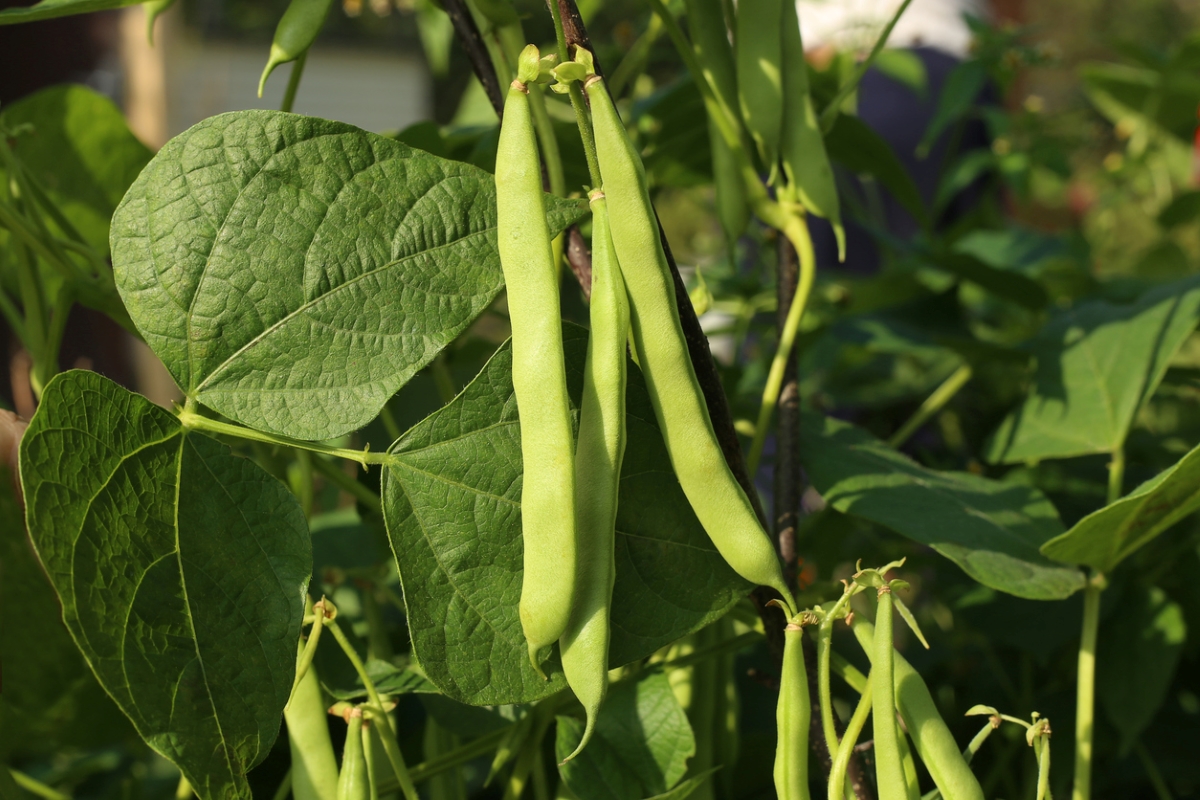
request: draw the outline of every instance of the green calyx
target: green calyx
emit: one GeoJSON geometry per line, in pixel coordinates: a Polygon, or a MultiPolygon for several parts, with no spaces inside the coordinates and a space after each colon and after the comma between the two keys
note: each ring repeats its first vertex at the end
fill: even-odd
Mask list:
{"type": "Polygon", "coordinates": [[[552,77],[552,71],[557,60],[557,56],[553,54],[542,57],[539,49],[536,45],[528,44],[518,56],[517,75],[517,81],[526,85],[538,83],[548,83],[552,77]]]}

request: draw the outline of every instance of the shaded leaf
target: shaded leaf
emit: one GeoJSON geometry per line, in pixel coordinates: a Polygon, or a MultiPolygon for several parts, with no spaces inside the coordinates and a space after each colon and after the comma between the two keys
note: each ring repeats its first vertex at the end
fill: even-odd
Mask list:
{"type": "Polygon", "coordinates": [[[880,136],[860,119],[852,115],[838,114],[832,128],[825,136],[825,143],[829,157],[856,174],[872,176],[891,193],[898,203],[922,224],[927,222],[928,214],[916,184],[887,141],[880,136]]]}
{"type": "Polygon", "coordinates": [[[62,621],[59,602],[26,535],[22,511],[12,491],[9,473],[0,465],[0,610],[0,668],[4,681],[0,699],[0,764],[15,759],[50,755],[70,747],[90,748],[115,743],[133,734],[131,729],[96,681],[62,621]]]}
{"type": "Polygon", "coordinates": [[[1127,306],[1096,300],[1055,315],[1029,346],[1038,360],[1033,385],[1025,402],[1004,420],[986,446],[985,457],[995,464],[1047,458],[1061,458],[1113,451],[1124,441],[1137,409],[1151,396],[1161,380],[1174,353],[1193,330],[1200,315],[1200,278],[1193,277],[1147,291],[1137,302],[1127,306]]]}
{"type": "MultiPolygon", "coordinates": [[[[393,140],[340,123],[269,111],[244,111],[210,117],[169,142],[138,178],[113,217],[112,242],[116,281],[133,320],[188,397],[251,427],[304,439],[326,439],[363,427],[377,415],[388,398],[462,331],[491,302],[503,285],[495,238],[495,196],[493,176],[466,164],[440,159],[393,140]]],[[[581,214],[581,204],[547,197],[552,230],[559,231],[581,214]]]]}
{"type": "Polygon", "coordinates": [[[1040,310],[1047,305],[1049,298],[1044,288],[1036,281],[1024,274],[1005,268],[995,266],[967,253],[938,248],[925,248],[916,252],[923,263],[977,284],[996,296],[1033,310],[1040,310]]]}
{"type": "Polygon", "coordinates": [[[1144,483],[1123,498],[1090,514],[1078,522],[1067,532],[1045,543],[1040,550],[1049,557],[1065,563],[1086,565],[1107,574],[1133,552],[1200,508],[1200,445],[1170,468],[1144,483]]]}
{"type": "Polygon", "coordinates": [[[706,783],[721,767],[715,767],[682,782],[669,791],[655,796],[646,800],[685,800],[690,797],[706,783]]]}
{"type": "Polygon", "coordinates": [[[311,561],[306,523],[297,502],[281,483],[210,437],[186,433],[173,415],[92,372],[70,371],[51,380],[20,447],[21,472],[32,539],[61,601],[65,623],[99,680],[150,746],[177,764],[203,800],[251,797],[244,774],[267,755],[278,733],[282,711],[290,692],[311,561]]]}
{"type": "Polygon", "coordinates": [[[1200,190],[1193,190],[1180,193],[1164,208],[1160,211],[1157,217],[1158,224],[1164,228],[1169,229],[1190,223],[1200,217],[1200,190]]]}
{"type": "MultiPolygon", "coordinates": [[[[365,665],[366,671],[381,696],[393,697],[411,693],[436,693],[438,689],[418,671],[410,668],[401,668],[380,659],[369,659],[365,665]]],[[[335,700],[351,700],[368,697],[368,693],[356,674],[356,685],[352,687],[333,686],[326,682],[322,682],[325,689],[335,700]]]]}
{"type": "Polygon", "coordinates": [[[1043,600],[1066,598],[1083,586],[1083,577],[1079,570],[1055,564],[1037,551],[1040,545],[1063,529],[1053,505],[1039,491],[1023,485],[1007,484],[965,473],[941,472],[924,468],[854,426],[811,412],[804,412],[801,425],[801,453],[803,464],[816,490],[837,510],[869,519],[933,549],[955,562],[971,577],[989,587],[1021,597],[1043,600]]]}
{"type": "Polygon", "coordinates": [[[970,113],[977,105],[978,97],[985,85],[987,78],[986,64],[979,60],[970,60],[961,63],[954,67],[947,77],[938,100],[938,106],[918,148],[920,154],[926,153],[940,135],[952,125],[970,113]]]}
{"type": "MultiPolygon", "coordinates": [[[[695,753],[696,743],[685,713],[677,701],[666,676],[659,672],[648,672],[638,681],[627,680],[613,684],[597,719],[593,739],[575,759],[558,767],[562,779],[579,800],[625,800],[661,794],[672,788],[684,776],[687,760],[695,753]]],[[[560,761],[573,752],[583,735],[584,723],[575,717],[558,716],[555,751],[560,761]]]]}
{"type": "Polygon", "coordinates": [[[1099,638],[1097,686],[1100,702],[1119,734],[1121,756],[1127,754],[1163,704],[1174,675],[1188,633],[1181,607],[1170,600],[1160,588],[1137,589],[1103,625],[1099,638]]]}
{"type": "MultiPolygon", "coordinates": [[[[556,656],[544,665],[554,679],[543,682],[531,668],[517,611],[522,575],[520,432],[511,381],[511,350],[506,343],[457,399],[403,435],[393,446],[382,484],[385,517],[401,576],[414,650],[427,677],[451,698],[475,705],[531,702],[565,687],[556,656]]],[[[613,595],[610,667],[634,661],[719,617],[750,588],[721,559],[694,515],[671,469],[640,372],[631,366],[627,396],[628,443],[624,461],[616,528],[616,582],[613,595]]],[[[563,327],[568,387],[576,409],[582,389],[582,371],[586,354],[586,332],[569,323],[563,327]]]]}

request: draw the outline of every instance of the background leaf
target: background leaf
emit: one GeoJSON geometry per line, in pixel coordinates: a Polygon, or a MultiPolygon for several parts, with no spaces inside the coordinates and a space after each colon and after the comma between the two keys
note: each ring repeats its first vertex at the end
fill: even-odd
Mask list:
{"type": "Polygon", "coordinates": [[[1155,288],[1129,306],[1100,301],[1084,303],[1053,318],[1030,345],[1038,361],[1032,387],[1025,402],[1006,418],[989,440],[985,455],[992,463],[1011,463],[1036,459],[1069,457],[1111,451],[1122,445],[1137,410],[1153,393],[1163,376],[1173,355],[1195,327],[1200,314],[1200,278],[1193,277],[1155,288]]]}
{"type": "MultiPolygon", "coordinates": [[[[304,439],[327,439],[360,428],[376,416],[388,398],[451,341],[490,304],[503,285],[495,238],[495,194],[492,176],[469,165],[445,160],[345,124],[271,111],[244,111],[210,117],[169,142],[140,176],[113,217],[112,243],[117,282],[132,319],[188,397],[251,427],[304,439]]],[[[556,232],[581,215],[581,204],[547,196],[551,228],[556,232]]]]}
{"type": "MultiPolygon", "coordinates": [[[[675,786],[685,773],[687,760],[695,753],[696,743],[685,713],[677,701],[666,676],[659,672],[648,672],[638,680],[621,681],[612,685],[597,720],[594,735],[590,743],[574,760],[560,765],[559,772],[569,789],[581,800],[625,800],[659,795],[675,786]]],[[[584,723],[575,717],[558,716],[555,751],[560,761],[573,751],[582,737],[584,723]]]]}
{"type": "MultiPolygon", "coordinates": [[[[478,706],[532,701],[565,687],[556,656],[545,667],[554,679],[544,683],[531,668],[517,611],[522,575],[522,545],[520,524],[521,462],[519,426],[511,382],[511,351],[506,343],[456,400],[407,432],[390,449],[395,460],[386,467],[383,484],[384,511],[403,586],[414,650],[427,677],[451,698],[478,706]]],[[[751,588],[724,563],[696,519],[672,471],[640,373],[631,366],[627,396],[628,439],[619,498],[610,667],[637,660],[720,616],[751,588]]],[[[563,326],[568,387],[577,408],[586,353],[586,331],[569,324],[563,326]]]]}
{"type": "Polygon", "coordinates": [[[30,22],[129,6],[138,4],[145,0],[43,0],[29,7],[13,7],[0,10],[0,25],[5,25],[30,22]]]}
{"type": "Polygon", "coordinates": [[[1200,508],[1200,445],[1172,467],[1146,482],[1121,499],[1090,514],[1076,524],[1067,532],[1045,543],[1040,550],[1049,557],[1065,563],[1087,565],[1106,574],[1133,552],[1200,508]]]}
{"type": "Polygon", "coordinates": [[[928,216],[924,202],[914,181],[887,141],[856,116],[840,113],[836,118],[833,126],[824,138],[828,154],[831,159],[858,175],[871,175],[888,190],[900,205],[922,224],[927,224],[928,216]]]}
{"type": "Polygon", "coordinates": [[[1099,636],[1097,691],[1104,710],[1119,733],[1121,755],[1128,753],[1165,700],[1187,635],[1186,623],[1180,606],[1169,599],[1162,590],[1155,587],[1135,590],[1104,625],[1099,636]]]}
{"type": "Polygon", "coordinates": [[[1075,568],[1065,568],[1050,561],[1038,551],[1040,545],[1063,529],[1053,505],[1038,490],[1018,484],[1007,484],[965,473],[942,472],[924,468],[856,427],[813,412],[802,413],[800,456],[813,484],[828,504],[840,511],[869,519],[930,547],[958,564],[968,575],[986,586],[1024,598],[1046,600],[1066,598],[1083,586],[1083,575],[1075,568]]]}
{"type": "Polygon", "coordinates": [[[311,557],[307,526],[297,502],[285,488],[250,461],[232,455],[226,446],[202,435],[187,434],[171,414],[94,373],[71,370],[50,382],[21,445],[21,471],[31,535],[61,601],[66,625],[100,681],[149,745],[179,765],[203,800],[251,796],[244,774],[267,754],[275,740],[291,686],[311,557]]]}

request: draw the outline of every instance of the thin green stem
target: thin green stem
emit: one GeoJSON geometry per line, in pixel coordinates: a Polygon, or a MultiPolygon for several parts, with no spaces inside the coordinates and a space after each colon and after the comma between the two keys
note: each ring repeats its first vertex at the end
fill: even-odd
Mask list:
{"type": "Polygon", "coordinates": [[[838,92],[821,114],[820,121],[822,132],[827,133],[832,127],[842,103],[857,87],[865,73],[874,62],[886,44],[887,39],[912,0],[904,0],[881,32],[867,58],[860,62],[849,80],[842,84],[838,92]]]}
{"type": "Polygon", "coordinates": [[[845,733],[837,750],[833,756],[828,785],[828,800],[843,800],[843,792],[848,766],[855,746],[867,719],[871,712],[872,702],[872,693],[868,677],[868,682],[847,725],[845,733]]]}
{"type": "Polygon", "coordinates": [[[292,112],[297,92],[306,63],[308,52],[306,49],[293,63],[286,89],[281,103],[280,110],[284,112],[292,112]]]}
{"type": "Polygon", "coordinates": [[[188,800],[194,795],[194,791],[190,782],[186,776],[181,774],[180,778],[175,791],[175,796],[176,800],[188,800]]]}
{"type": "Polygon", "coordinates": [[[1035,741],[1038,765],[1038,776],[1036,800],[1052,800],[1052,796],[1049,783],[1051,756],[1049,739],[1045,736],[1038,736],[1035,741]]]}
{"type": "Polygon", "coordinates": [[[381,498],[364,485],[345,473],[335,464],[320,458],[312,460],[314,469],[339,488],[346,492],[365,505],[377,512],[382,510],[381,498]]]}
{"type": "Polygon", "coordinates": [[[962,389],[972,376],[972,367],[968,364],[963,364],[957,369],[939,386],[926,399],[916,411],[888,440],[888,445],[897,449],[904,443],[931,418],[935,415],[962,389]]]}
{"type": "Polygon", "coordinates": [[[799,278],[796,292],[780,335],[779,345],[770,368],[753,437],[746,460],[748,474],[754,477],[760,462],[763,448],[773,412],[778,402],[787,366],[791,357],[794,343],[815,279],[815,254],[806,223],[802,217],[794,217],[784,231],[795,247],[799,258],[799,278]]]}
{"type": "Polygon", "coordinates": [[[643,72],[654,44],[663,31],[663,20],[657,13],[650,17],[646,29],[634,43],[608,79],[609,88],[614,100],[620,96],[631,79],[643,72]]]}
{"type": "Polygon", "coordinates": [[[1100,613],[1100,602],[1104,584],[1103,576],[1095,572],[1085,587],[1082,631],[1078,657],[1077,676],[1076,734],[1075,771],[1072,800],[1090,800],[1092,758],[1093,754],[1096,647],[1100,613]]]}
{"type": "Polygon", "coordinates": [[[445,356],[444,350],[436,356],[431,365],[431,372],[441,400],[443,404],[449,403],[456,395],[456,387],[445,356]]]}
{"type": "Polygon", "coordinates": [[[862,694],[868,686],[868,677],[842,656],[834,651],[831,655],[831,671],[839,677],[854,690],[862,694]]]}
{"type": "Polygon", "coordinates": [[[356,671],[366,690],[374,712],[370,727],[379,736],[399,783],[400,789],[407,800],[420,800],[397,742],[390,718],[374,683],[369,676],[361,659],[335,620],[329,620],[326,624],[356,671]]]}
{"type": "Polygon", "coordinates": [[[87,283],[91,281],[91,276],[81,271],[73,261],[65,258],[61,252],[56,252],[34,231],[28,225],[12,207],[0,201],[0,225],[8,229],[22,242],[68,279],[87,283]]]}
{"type": "MultiPolygon", "coordinates": [[[[594,136],[591,126],[590,115],[581,89],[577,82],[572,82],[569,86],[569,96],[575,115],[593,188],[601,187],[602,183],[599,167],[594,136]]],[[[557,3],[552,0],[549,4],[554,24],[559,63],[566,63],[570,58],[568,51],[560,9],[557,3]]]]}
{"type": "Polygon", "coordinates": [[[297,662],[293,686],[289,698],[293,695],[307,672],[315,655],[325,620],[323,609],[320,614],[315,612],[308,640],[297,662]]]}
{"type": "Polygon", "coordinates": [[[0,288],[0,311],[4,316],[6,322],[16,335],[24,346],[27,337],[26,330],[23,318],[18,307],[3,289],[4,288],[0,288]]]}
{"type": "MultiPolygon", "coordinates": [[[[415,766],[410,770],[410,777],[417,784],[446,771],[460,766],[493,751],[510,730],[506,727],[475,739],[449,752],[415,766]]],[[[391,787],[381,783],[380,790],[386,793],[391,787]]]]}
{"type": "Polygon", "coordinates": [[[312,518],[314,506],[313,467],[313,454],[306,450],[295,450],[297,469],[293,489],[294,493],[299,501],[303,512],[306,518],[312,518]]]}
{"type": "Polygon", "coordinates": [[[714,656],[737,651],[754,644],[763,639],[763,634],[756,631],[751,631],[726,639],[722,639],[715,644],[696,650],[669,661],[662,662],[656,666],[664,670],[669,670],[685,668],[706,660],[714,656]]]}
{"type": "Polygon", "coordinates": [[[392,459],[389,453],[373,453],[368,450],[357,450],[333,447],[315,442],[310,442],[260,431],[203,416],[190,409],[185,408],[179,412],[178,417],[181,424],[189,430],[197,430],[236,437],[257,442],[294,448],[350,460],[365,466],[388,464],[392,459]]]}
{"type": "Polygon", "coordinates": [[[1135,746],[1134,750],[1149,778],[1159,800],[1175,800],[1172,793],[1160,771],[1154,762],[1149,752],[1142,743],[1138,742],[1135,746]]]}
{"type": "Polygon", "coordinates": [[[1123,483],[1125,467],[1125,454],[1123,445],[1117,447],[1112,453],[1109,467],[1109,471],[1106,503],[1111,504],[1123,497],[1123,483]]]}
{"type": "Polygon", "coordinates": [[[390,438],[394,441],[400,438],[403,432],[399,424],[389,406],[386,403],[381,410],[380,414],[380,418],[390,438]]]}
{"type": "Polygon", "coordinates": [[[551,800],[547,781],[542,749],[539,747],[534,753],[532,772],[534,796],[534,800],[551,800]]]}
{"type": "Polygon", "coordinates": [[[58,791],[15,769],[9,769],[12,778],[18,786],[46,800],[70,800],[70,796],[58,791]]]}

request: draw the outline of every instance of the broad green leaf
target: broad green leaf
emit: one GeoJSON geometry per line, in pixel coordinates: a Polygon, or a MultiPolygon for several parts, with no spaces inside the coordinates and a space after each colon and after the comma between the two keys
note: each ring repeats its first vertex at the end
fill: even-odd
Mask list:
{"type": "Polygon", "coordinates": [[[268,754],[279,730],[281,714],[291,688],[311,558],[307,528],[300,507],[286,488],[250,461],[234,456],[225,445],[203,435],[187,434],[173,415],[92,372],[70,371],[55,378],[47,387],[21,446],[20,463],[31,536],[61,602],[64,622],[99,680],[150,746],[177,764],[203,800],[251,797],[244,774],[268,754]]]}
{"type": "Polygon", "coordinates": [[[5,25],[38,21],[72,15],[125,7],[139,4],[145,0],[43,0],[29,7],[11,7],[0,10],[0,25],[5,25]]]}
{"type": "MultiPolygon", "coordinates": [[[[494,182],[491,175],[469,165],[447,161],[345,124],[271,111],[245,111],[206,119],[168,143],[138,178],[113,217],[112,250],[118,287],[135,324],[190,398],[248,426],[303,439],[326,439],[360,428],[376,416],[388,398],[451,341],[493,300],[503,284],[496,246],[494,182]]],[[[552,230],[558,231],[582,214],[579,203],[547,198],[552,230]]]]}
{"type": "Polygon", "coordinates": [[[943,132],[978,107],[979,95],[987,81],[986,65],[980,60],[970,60],[961,63],[954,68],[947,77],[938,99],[938,106],[918,148],[918,154],[924,155],[943,132]]]}
{"type": "Polygon", "coordinates": [[[1192,450],[1173,466],[1141,485],[1125,497],[1086,516],[1065,533],[1045,543],[1041,549],[1045,555],[1060,562],[1085,565],[1105,573],[1109,572],[1133,552],[1200,508],[1200,445],[1192,450]]]}
{"type": "Polygon", "coordinates": [[[1044,288],[1036,281],[1020,272],[990,264],[970,254],[943,248],[924,248],[917,251],[916,256],[924,263],[965,280],[975,283],[995,296],[1011,301],[1028,309],[1040,310],[1048,304],[1048,296],[1044,288]]]}
{"type": "Polygon", "coordinates": [[[1036,488],[1004,483],[965,473],[942,472],[924,468],[856,427],[816,413],[802,413],[800,455],[811,482],[827,503],[842,512],[863,517],[893,530],[946,556],[981,584],[1028,599],[1048,600],[1065,598],[1084,586],[1081,571],[1054,563],[1037,551],[1040,545],[1063,530],[1054,506],[1036,488]]]}
{"type": "MultiPolygon", "coordinates": [[[[677,701],[666,676],[659,672],[649,672],[639,680],[622,681],[612,685],[597,720],[593,739],[575,759],[559,766],[560,776],[579,800],[625,800],[662,794],[675,786],[685,773],[687,760],[695,753],[696,742],[685,713],[677,701]]],[[[583,735],[584,723],[575,717],[558,716],[555,751],[560,761],[574,751],[583,735]]]]}
{"type": "MultiPolygon", "coordinates": [[[[377,659],[370,659],[365,664],[366,671],[381,696],[395,696],[412,693],[436,693],[437,689],[418,670],[397,667],[390,663],[377,659]]],[[[324,689],[336,700],[350,700],[367,697],[368,693],[359,678],[355,687],[332,686],[323,680],[324,689]]]]}
{"type": "Polygon", "coordinates": [[[13,493],[9,473],[0,466],[0,611],[0,667],[3,673],[3,690],[0,694],[0,764],[14,759],[49,756],[70,747],[89,748],[112,744],[128,737],[133,733],[91,673],[61,619],[58,600],[27,537],[21,508],[13,493]]]}
{"type": "Polygon", "coordinates": [[[102,255],[109,252],[109,221],[125,193],[152,157],[152,152],[134,136],[119,108],[108,98],[86,87],[74,83],[47,88],[2,108],[0,124],[11,130],[29,126],[10,141],[13,153],[86,241],[102,255]]]}
{"type": "MultiPolygon", "coordinates": [[[[511,351],[506,343],[457,399],[404,434],[393,446],[383,482],[384,515],[401,576],[413,646],[425,675],[447,696],[468,704],[489,705],[533,701],[566,687],[555,655],[545,666],[553,680],[543,682],[531,668],[517,610],[522,578],[522,544],[520,523],[521,455],[517,410],[511,382],[511,351]]],[[[694,515],[671,469],[640,372],[631,367],[627,397],[627,443],[619,500],[610,667],[634,661],[719,617],[750,589],[721,559],[694,515]]],[[[582,371],[586,353],[586,332],[568,323],[563,329],[569,391],[577,405],[582,389],[582,371]]]]}
{"type": "Polygon", "coordinates": [[[854,173],[871,175],[891,193],[898,203],[920,223],[925,224],[929,217],[918,188],[906,168],[886,141],[860,119],[851,115],[839,114],[835,120],[834,125],[824,138],[829,157],[854,173]]]}
{"type": "Polygon", "coordinates": [[[989,441],[984,455],[995,464],[1111,452],[1122,445],[1138,408],[1154,393],[1176,351],[1196,326],[1200,313],[1200,278],[1193,277],[1149,290],[1135,304],[1123,305],[1093,300],[1052,317],[1030,346],[1038,362],[1028,399],[1005,419],[989,441]]]}
{"type": "Polygon", "coordinates": [[[1121,756],[1127,754],[1154,717],[1167,695],[1187,636],[1187,628],[1182,609],[1157,587],[1136,590],[1104,624],[1099,639],[1097,686],[1100,702],[1110,720],[1119,732],[1121,756]]]}

